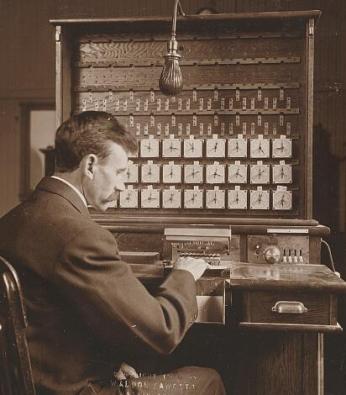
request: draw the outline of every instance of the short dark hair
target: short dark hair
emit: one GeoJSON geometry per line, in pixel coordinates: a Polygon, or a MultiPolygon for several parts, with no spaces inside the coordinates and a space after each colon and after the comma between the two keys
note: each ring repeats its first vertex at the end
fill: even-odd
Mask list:
{"type": "Polygon", "coordinates": [[[134,134],[123,127],[113,115],[106,112],[98,111],[86,111],[72,116],[67,120],[57,129],[55,139],[55,156],[56,170],[63,172],[68,172],[77,169],[83,157],[89,154],[95,154],[101,159],[107,157],[109,153],[108,151],[107,142],[111,141],[116,143],[123,147],[127,153],[137,152],[138,146],[137,140],[134,134]]]}

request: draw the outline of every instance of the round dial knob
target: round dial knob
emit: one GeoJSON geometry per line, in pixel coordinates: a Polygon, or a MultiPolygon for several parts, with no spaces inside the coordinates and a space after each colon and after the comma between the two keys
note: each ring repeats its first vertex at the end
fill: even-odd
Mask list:
{"type": "Polygon", "coordinates": [[[280,262],[281,258],[281,252],[279,248],[277,246],[273,245],[270,245],[266,247],[263,253],[263,256],[266,262],[271,264],[278,263],[280,262]]]}

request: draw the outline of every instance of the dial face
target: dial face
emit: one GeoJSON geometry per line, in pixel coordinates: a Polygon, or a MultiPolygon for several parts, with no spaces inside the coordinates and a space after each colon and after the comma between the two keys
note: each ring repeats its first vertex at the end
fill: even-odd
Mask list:
{"type": "Polygon", "coordinates": [[[247,181],[247,165],[245,164],[232,164],[228,165],[228,179],[229,183],[234,183],[239,184],[246,183],[247,181]]]}
{"type": "Polygon", "coordinates": [[[263,252],[263,256],[266,262],[272,264],[276,263],[280,263],[281,259],[281,252],[280,248],[275,245],[271,245],[266,248],[265,249],[263,252]]]}
{"type": "Polygon", "coordinates": [[[256,210],[268,210],[269,208],[269,191],[263,190],[251,190],[250,193],[250,208],[256,210]]]}
{"type": "Polygon", "coordinates": [[[203,166],[199,164],[189,164],[184,166],[184,179],[186,183],[194,183],[194,184],[203,182],[203,166]]]}
{"type": "Polygon", "coordinates": [[[124,189],[126,190],[120,192],[120,207],[125,208],[137,208],[138,206],[138,190],[136,189],[124,189]]]}
{"type": "Polygon", "coordinates": [[[144,208],[159,208],[160,204],[160,200],[159,191],[158,189],[143,189],[141,192],[141,207],[144,208]]]}
{"type": "Polygon", "coordinates": [[[151,138],[149,139],[142,139],[140,145],[140,151],[141,157],[147,158],[145,157],[147,157],[151,158],[160,156],[159,155],[159,141],[160,140],[151,138]]]}
{"type": "Polygon", "coordinates": [[[251,139],[250,142],[250,156],[253,158],[269,158],[270,153],[269,146],[269,139],[258,138],[256,139],[251,139]]]}
{"type": "Polygon", "coordinates": [[[288,210],[292,209],[292,192],[290,191],[273,191],[273,209],[276,210],[288,210]]]}
{"type": "Polygon", "coordinates": [[[268,165],[261,164],[257,164],[255,165],[251,165],[250,168],[250,182],[253,184],[267,184],[269,183],[270,175],[270,166],[268,165]]]}
{"type": "Polygon", "coordinates": [[[164,139],[162,143],[162,156],[165,157],[181,157],[181,143],[180,139],[175,139],[169,138],[171,139],[164,139]]]}
{"type": "Polygon", "coordinates": [[[215,184],[224,183],[225,181],[225,167],[224,165],[216,164],[211,164],[206,166],[206,182],[211,184],[215,184]]]}
{"type": "Polygon", "coordinates": [[[141,168],[141,178],[142,182],[147,183],[159,183],[160,181],[160,168],[158,164],[148,163],[147,164],[143,164],[141,168]]]}
{"type": "Polygon", "coordinates": [[[229,190],[228,193],[228,208],[231,209],[247,209],[247,190],[239,190],[235,189],[237,190],[229,190]]]}
{"type": "Polygon", "coordinates": [[[273,165],[273,183],[278,184],[287,184],[292,183],[292,166],[289,164],[276,164],[278,165],[273,165]]]}
{"type": "Polygon", "coordinates": [[[164,164],[163,167],[163,182],[166,183],[180,183],[181,181],[181,165],[173,164],[164,164]]]}
{"type": "Polygon", "coordinates": [[[203,208],[203,194],[202,190],[189,189],[185,189],[187,190],[184,190],[184,207],[187,208],[203,208]]]}
{"type": "Polygon", "coordinates": [[[202,139],[185,139],[184,142],[184,157],[194,158],[198,158],[202,157],[202,153],[203,141],[202,139]]]}
{"type": "Polygon", "coordinates": [[[137,183],[138,181],[138,165],[133,163],[131,163],[129,162],[126,173],[126,182],[129,183],[137,183]]]}
{"type": "Polygon", "coordinates": [[[241,138],[233,138],[228,140],[228,157],[233,157],[238,158],[243,157],[247,157],[247,139],[241,138]]]}
{"type": "Polygon", "coordinates": [[[206,193],[206,206],[207,208],[216,209],[221,209],[225,208],[225,191],[223,190],[207,190],[206,193]]]}
{"type": "Polygon", "coordinates": [[[273,139],[272,142],[272,156],[275,158],[288,158],[292,157],[292,141],[291,139],[283,138],[279,138],[277,139],[273,139]]]}
{"type": "Polygon", "coordinates": [[[169,189],[164,189],[162,193],[162,200],[163,198],[162,204],[163,208],[181,208],[181,190],[169,189]]]}
{"type": "Polygon", "coordinates": [[[209,157],[225,157],[225,139],[213,138],[211,139],[207,139],[206,142],[206,156],[209,157]]]}

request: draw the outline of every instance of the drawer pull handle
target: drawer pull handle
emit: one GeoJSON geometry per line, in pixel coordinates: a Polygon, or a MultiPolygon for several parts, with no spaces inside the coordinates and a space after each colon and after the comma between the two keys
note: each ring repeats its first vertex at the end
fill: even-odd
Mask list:
{"type": "Polygon", "coordinates": [[[279,301],[275,303],[276,304],[272,307],[272,311],[279,314],[302,314],[307,312],[308,310],[304,305],[302,302],[296,301],[279,301]]]}

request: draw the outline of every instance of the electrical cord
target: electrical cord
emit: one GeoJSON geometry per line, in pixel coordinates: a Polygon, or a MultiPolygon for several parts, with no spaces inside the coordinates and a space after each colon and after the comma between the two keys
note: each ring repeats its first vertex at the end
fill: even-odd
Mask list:
{"type": "Polygon", "coordinates": [[[330,261],[330,265],[333,272],[339,277],[340,277],[340,273],[335,270],[334,260],[332,254],[331,249],[328,243],[323,239],[321,239],[321,244],[324,244],[327,248],[329,256],[330,261]]]}

